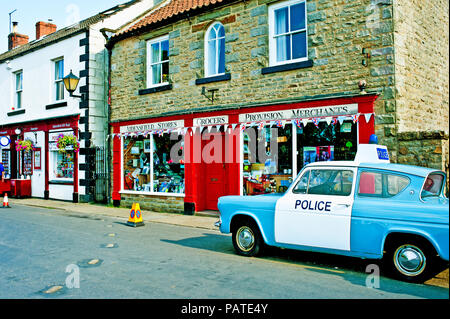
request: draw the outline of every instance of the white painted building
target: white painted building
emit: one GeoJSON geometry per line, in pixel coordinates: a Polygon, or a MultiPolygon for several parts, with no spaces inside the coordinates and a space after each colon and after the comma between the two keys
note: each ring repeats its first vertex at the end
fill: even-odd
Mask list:
{"type": "Polygon", "coordinates": [[[95,181],[107,184],[108,180],[99,180],[95,175],[95,158],[93,151],[96,147],[103,148],[107,145],[108,123],[108,76],[109,54],[105,46],[108,33],[117,32],[127,27],[143,14],[153,7],[153,0],[134,0],[111,8],[71,26],[56,31],[56,26],[46,22],[36,23],[36,39],[28,43],[28,37],[17,33],[17,24],[8,38],[10,51],[0,54],[0,131],[0,158],[3,164],[8,182],[26,183],[20,179],[30,180],[32,197],[68,200],[76,202],[94,200],[95,181]],[[59,152],[55,141],[60,134],[67,135],[76,135],[80,144],[79,152],[59,152]],[[61,79],[71,72],[81,79],[74,95],[83,95],[83,98],[71,97],[64,87],[61,79]],[[34,152],[15,151],[15,141],[32,140],[34,152]]]}

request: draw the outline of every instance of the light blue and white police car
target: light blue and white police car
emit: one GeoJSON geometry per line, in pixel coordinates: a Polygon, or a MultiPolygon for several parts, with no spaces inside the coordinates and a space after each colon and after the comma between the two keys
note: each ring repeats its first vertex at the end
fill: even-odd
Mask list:
{"type": "Polygon", "coordinates": [[[344,255],[370,259],[382,259],[386,271],[397,278],[412,282],[422,282],[428,279],[448,265],[449,257],[449,201],[444,195],[446,175],[443,171],[428,168],[390,163],[387,148],[376,144],[360,144],[354,161],[317,162],[306,165],[285,193],[253,196],[225,196],[220,198],[218,204],[220,219],[216,224],[222,233],[232,233],[233,245],[238,254],[246,256],[256,256],[265,245],[286,248],[344,255]]]}

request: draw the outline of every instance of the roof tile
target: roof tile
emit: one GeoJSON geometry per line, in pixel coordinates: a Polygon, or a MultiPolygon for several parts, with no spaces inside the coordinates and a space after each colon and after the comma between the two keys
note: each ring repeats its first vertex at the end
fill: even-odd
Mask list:
{"type": "Polygon", "coordinates": [[[150,25],[176,16],[183,13],[200,8],[221,3],[225,3],[233,1],[231,0],[170,0],[165,4],[161,7],[153,11],[135,24],[129,28],[120,33],[115,35],[114,37],[132,32],[150,25]]]}

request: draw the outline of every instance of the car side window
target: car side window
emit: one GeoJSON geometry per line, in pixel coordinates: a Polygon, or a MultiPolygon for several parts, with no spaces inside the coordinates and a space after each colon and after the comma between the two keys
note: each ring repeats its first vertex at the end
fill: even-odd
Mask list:
{"type": "Polygon", "coordinates": [[[360,174],[359,187],[358,194],[360,195],[375,196],[382,196],[382,175],[381,173],[369,172],[363,172],[360,174]]]}
{"type": "Polygon", "coordinates": [[[358,189],[358,195],[361,196],[376,197],[385,198],[395,196],[401,192],[409,185],[410,181],[408,177],[394,174],[374,172],[368,172],[364,171],[360,173],[358,189]]]}
{"type": "Polygon", "coordinates": [[[293,193],[300,194],[306,194],[307,192],[308,185],[310,173],[310,171],[309,170],[304,173],[295,187],[294,186],[293,193]]]}
{"type": "Polygon", "coordinates": [[[439,196],[441,192],[443,182],[444,178],[443,175],[439,174],[430,174],[426,179],[422,189],[421,196],[422,198],[432,196],[439,196]]]}
{"type": "Polygon", "coordinates": [[[347,196],[351,194],[353,182],[353,172],[349,170],[322,170],[311,170],[308,189],[306,194],[327,195],[347,196]]]}
{"type": "Polygon", "coordinates": [[[394,196],[403,191],[409,184],[409,178],[403,176],[387,174],[387,194],[390,196],[394,196]]]}

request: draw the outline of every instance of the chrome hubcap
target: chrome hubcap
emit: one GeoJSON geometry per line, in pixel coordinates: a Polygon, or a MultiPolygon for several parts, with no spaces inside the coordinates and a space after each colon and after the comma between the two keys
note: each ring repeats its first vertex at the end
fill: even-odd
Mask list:
{"type": "Polygon", "coordinates": [[[397,249],[394,255],[394,262],[397,269],[403,274],[409,276],[416,276],[423,272],[426,264],[426,259],[424,253],[417,247],[410,245],[403,245],[397,249]]]}
{"type": "Polygon", "coordinates": [[[248,251],[252,249],[254,245],[254,235],[251,229],[246,226],[242,226],[238,231],[236,235],[237,239],[237,243],[240,249],[244,251],[248,251]]]}

